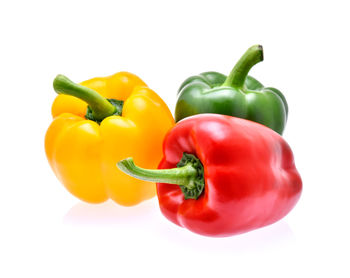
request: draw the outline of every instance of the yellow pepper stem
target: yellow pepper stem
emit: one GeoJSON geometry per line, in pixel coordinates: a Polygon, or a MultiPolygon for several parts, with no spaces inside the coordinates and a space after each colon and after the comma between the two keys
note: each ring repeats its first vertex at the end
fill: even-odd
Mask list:
{"type": "Polygon", "coordinates": [[[53,80],[53,87],[56,93],[68,95],[76,97],[88,103],[89,107],[91,108],[93,117],[98,121],[102,121],[105,118],[112,115],[116,113],[116,107],[109,101],[104,97],[97,92],[91,89],[81,85],[75,83],[69,79],[65,76],[60,74],[53,80]]]}

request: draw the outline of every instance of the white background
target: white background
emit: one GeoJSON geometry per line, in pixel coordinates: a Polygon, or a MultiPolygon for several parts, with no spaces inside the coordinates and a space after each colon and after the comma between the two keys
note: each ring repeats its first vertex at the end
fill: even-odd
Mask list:
{"type": "Polygon", "coordinates": [[[350,277],[349,262],[350,235],[349,222],[350,203],[349,162],[349,72],[350,52],[349,35],[350,19],[347,1],[146,1],[1,1],[0,8],[1,41],[0,46],[0,113],[1,117],[0,170],[0,277],[310,277],[350,277]],[[111,202],[99,205],[86,204],[71,196],[57,180],[48,165],[44,151],[44,134],[51,120],[50,107],[55,95],[51,84],[56,74],[62,73],[77,82],[97,76],[105,76],[124,70],[137,74],[166,101],[172,112],[175,105],[177,88],[184,79],[191,75],[210,70],[228,73],[241,54],[250,46],[258,43],[264,45],[265,61],[255,66],[250,73],[265,85],[279,88],[289,101],[290,113],[284,136],[291,146],[304,184],[303,196],[293,211],[281,221],[268,227],[245,234],[227,238],[206,238],[180,228],[166,220],[159,211],[156,198],[131,208],[121,207],[111,202]]]}

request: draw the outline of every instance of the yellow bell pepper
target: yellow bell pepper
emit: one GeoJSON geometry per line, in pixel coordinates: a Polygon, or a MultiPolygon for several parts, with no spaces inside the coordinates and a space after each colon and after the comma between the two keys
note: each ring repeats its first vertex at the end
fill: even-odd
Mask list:
{"type": "Polygon", "coordinates": [[[121,72],[109,77],[91,79],[78,84],[74,83],[62,75],[58,75],[54,81],[54,89],[59,94],[54,101],[52,108],[53,121],[47,131],[45,139],[45,149],[48,160],[57,177],[73,195],[84,201],[92,203],[101,203],[110,198],[121,205],[131,206],[153,197],[157,191],[154,183],[137,180],[123,173],[116,167],[116,163],[122,159],[132,156],[138,164],[145,168],[156,168],[162,157],[162,142],[167,132],[174,124],[174,120],[167,106],[159,96],[153,91],[138,77],[130,73],[121,72]]]}

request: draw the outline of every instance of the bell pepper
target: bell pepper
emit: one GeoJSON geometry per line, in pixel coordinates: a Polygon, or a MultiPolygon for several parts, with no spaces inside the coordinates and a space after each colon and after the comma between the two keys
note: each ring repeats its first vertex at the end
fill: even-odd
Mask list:
{"type": "Polygon", "coordinates": [[[157,170],[149,170],[136,166],[132,158],[128,158],[119,162],[118,167],[130,175],[140,179],[157,182],[157,192],[160,208],[165,217],[176,224],[201,235],[218,237],[228,236],[245,232],[276,222],[287,214],[296,204],[301,194],[302,186],[302,181],[295,167],[292,151],[285,140],[277,133],[266,127],[252,121],[224,115],[210,114],[203,114],[187,118],[177,123],[165,138],[163,150],[163,158],[157,170]]]}
{"type": "Polygon", "coordinates": [[[279,90],[271,87],[264,87],[259,81],[248,75],[249,70],[256,64],[263,61],[263,50],[261,45],[254,45],[246,51],[234,67],[229,76],[216,72],[207,72],[194,76],[190,77],[183,82],[178,91],[178,98],[175,111],[175,121],[177,122],[186,117],[197,114],[204,113],[212,113],[228,115],[246,119],[260,123],[269,127],[282,135],[287,120],[288,112],[288,106],[285,98],[279,90]]]}
{"type": "Polygon", "coordinates": [[[128,156],[134,156],[136,161],[145,167],[156,167],[160,162],[162,155],[162,142],[166,133],[174,124],[173,118],[167,106],[159,96],[153,91],[137,76],[126,72],[121,72],[109,77],[95,78],[82,82],[81,85],[74,83],[62,75],[58,75],[54,81],[54,89],[59,94],[53,103],[52,110],[53,120],[47,131],[45,141],[45,147],[48,160],[56,176],[73,195],[84,201],[92,203],[101,203],[110,198],[121,205],[130,206],[155,196],[156,192],[154,183],[136,180],[114,168],[117,161],[128,156]]]}

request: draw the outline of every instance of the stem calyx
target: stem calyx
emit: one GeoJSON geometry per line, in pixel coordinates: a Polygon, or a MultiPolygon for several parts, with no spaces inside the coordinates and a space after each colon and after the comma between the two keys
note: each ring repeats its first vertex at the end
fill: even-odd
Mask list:
{"type": "Polygon", "coordinates": [[[179,185],[182,192],[183,192],[185,199],[197,199],[201,194],[204,188],[205,183],[204,180],[204,169],[202,164],[199,159],[195,156],[191,154],[184,153],[182,158],[178,164],[177,165],[178,168],[183,167],[189,164],[191,164],[193,168],[197,169],[197,176],[193,179],[190,180],[189,184],[185,185],[179,185]]]}

